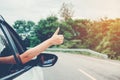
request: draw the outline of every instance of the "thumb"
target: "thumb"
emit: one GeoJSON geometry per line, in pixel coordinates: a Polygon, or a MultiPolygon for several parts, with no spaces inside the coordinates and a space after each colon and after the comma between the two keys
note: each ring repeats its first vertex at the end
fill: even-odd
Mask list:
{"type": "Polygon", "coordinates": [[[60,29],[59,26],[53,35],[57,35],[59,32],[60,29]]]}

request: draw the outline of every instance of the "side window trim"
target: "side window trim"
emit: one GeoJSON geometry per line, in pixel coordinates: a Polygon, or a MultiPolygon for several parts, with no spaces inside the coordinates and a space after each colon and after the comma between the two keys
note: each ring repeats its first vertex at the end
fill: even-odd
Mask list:
{"type": "Polygon", "coordinates": [[[22,53],[26,50],[23,49],[23,47],[20,43],[16,37],[16,35],[14,35],[14,32],[13,34],[11,30],[8,30],[16,44],[18,44],[15,46],[21,50],[18,52],[22,53]]]}

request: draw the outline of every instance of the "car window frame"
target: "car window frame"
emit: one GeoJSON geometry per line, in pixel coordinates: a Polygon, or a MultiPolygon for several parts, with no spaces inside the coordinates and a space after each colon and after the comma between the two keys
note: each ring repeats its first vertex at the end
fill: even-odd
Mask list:
{"type": "Polygon", "coordinates": [[[7,26],[10,26],[8,27],[7,28],[14,42],[19,53],[20,54],[21,54],[27,50],[25,44],[24,46],[24,41],[22,39],[15,31],[10,25],[6,23],[7,26]]]}
{"type": "MultiPolygon", "coordinates": [[[[7,39],[9,44],[10,44],[10,46],[13,50],[15,52],[11,53],[13,54],[16,61],[16,65],[20,67],[21,67],[22,64],[23,66],[22,62],[18,62],[21,61],[17,59],[20,59],[19,56],[18,46],[17,46],[16,46],[14,41],[15,41],[20,44],[19,41],[18,42],[15,38],[13,41],[13,38],[18,37],[20,36],[17,36],[17,35],[17,33],[15,33],[15,32],[7,22],[3,21],[0,20],[0,25],[2,26],[0,26],[2,31],[3,31],[4,34],[7,39]],[[16,34],[16,37],[15,35],[13,34],[16,34]]],[[[32,68],[34,66],[25,65],[27,66],[25,66],[14,73],[13,73],[2,78],[0,78],[0,80],[10,80],[15,78],[25,72],[32,68]]],[[[22,51],[26,50],[25,49],[26,48],[22,46],[24,45],[19,45],[19,48],[20,46],[22,50],[23,49],[22,51]]],[[[20,40],[19,38],[18,40],[20,40]]]]}
{"type": "Polygon", "coordinates": [[[13,51],[13,55],[15,59],[16,63],[16,64],[21,65],[21,62],[19,57],[19,53],[13,40],[10,34],[10,32],[9,32],[7,27],[8,25],[7,26],[5,21],[2,21],[0,25],[1,25],[1,29],[5,36],[8,42],[10,47],[11,47],[13,51]]]}

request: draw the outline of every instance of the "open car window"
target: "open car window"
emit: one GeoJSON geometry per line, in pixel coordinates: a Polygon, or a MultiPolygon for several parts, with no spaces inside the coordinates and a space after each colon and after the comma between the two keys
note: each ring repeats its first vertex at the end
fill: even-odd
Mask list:
{"type": "Polygon", "coordinates": [[[10,64],[0,63],[0,78],[8,75],[12,73],[16,72],[16,69],[17,71],[20,66],[21,62],[19,58],[18,59],[19,56],[18,45],[14,45],[16,44],[16,40],[14,39],[13,38],[13,34],[15,34],[9,31],[12,31],[8,28],[10,27],[4,20],[0,20],[0,57],[10,56],[14,56],[14,58],[16,62],[16,64],[10,64]]]}
{"type": "MultiPolygon", "coordinates": [[[[2,31],[1,27],[0,27],[0,57],[9,56],[12,55],[13,50],[11,49],[11,47],[9,46],[9,44],[4,34],[2,31]]],[[[0,63],[0,77],[6,76],[5,75],[9,74],[9,70],[11,68],[12,64],[3,64],[3,63],[0,63]]],[[[1,26],[1,25],[0,25],[1,26]]]]}
{"type": "Polygon", "coordinates": [[[24,68],[24,69],[20,67],[24,67],[23,66],[20,60],[19,55],[20,53],[24,52],[25,49],[22,44],[22,41],[12,28],[3,20],[5,19],[1,20],[0,18],[0,57],[11,56],[11,55],[15,57],[14,58],[16,62],[16,64],[9,64],[1,63],[0,61],[0,80],[3,79],[3,80],[5,79],[10,80],[15,77],[18,76],[23,72],[30,68],[32,67],[30,67],[24,68]]]}

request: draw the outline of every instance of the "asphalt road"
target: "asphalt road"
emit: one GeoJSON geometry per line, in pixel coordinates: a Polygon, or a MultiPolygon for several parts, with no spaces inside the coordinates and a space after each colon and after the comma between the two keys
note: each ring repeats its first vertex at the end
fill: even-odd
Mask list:
{"type": "Polygon", "coordinates": [[[54,53],[59,57],[59,60],[58,61],[53,67],[43,68],[44,78],[46,80],[120,80],[120,61],[116,61],[105,59],[107,60],[99,59],[95,58],[81,55],[76,54],[60,53],[56,53],[58,54],[54,53]]]}

